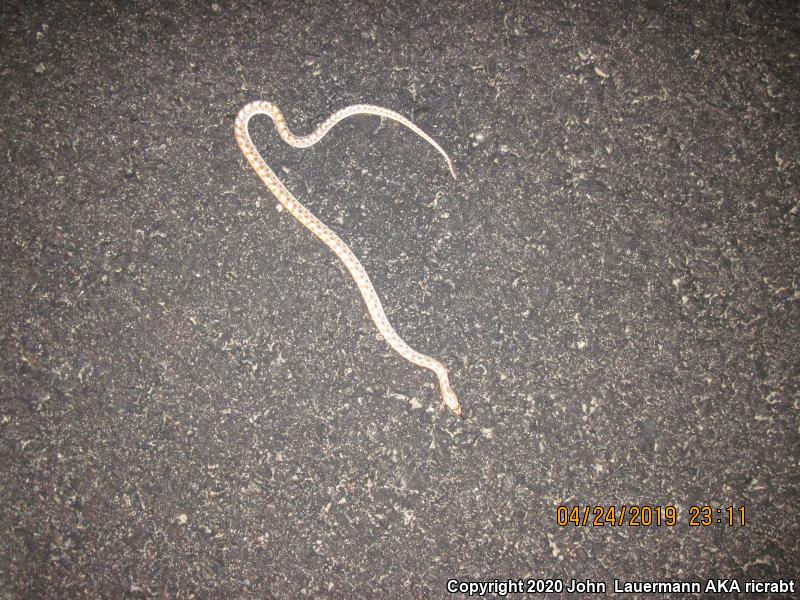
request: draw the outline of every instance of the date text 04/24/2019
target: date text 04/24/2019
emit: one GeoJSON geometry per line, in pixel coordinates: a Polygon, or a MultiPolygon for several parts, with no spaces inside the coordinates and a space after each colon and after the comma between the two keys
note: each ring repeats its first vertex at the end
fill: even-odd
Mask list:
{"type": "MultiPolygon", "coordinates": [[[[671,505],[587,505],[579,505],[561,505],[556,508],[556,522],[559,527],[574,526],[626,526],[639,527],[664,526],[671,527],[678,524],[679,516],[678,507],[671,505]]],[[[692,505],[685,511],[688,525],[694,527],[708,527],[714,525],[744,527],[746,523],[744,506],[717,507],[709,505],[692,505]]]]}

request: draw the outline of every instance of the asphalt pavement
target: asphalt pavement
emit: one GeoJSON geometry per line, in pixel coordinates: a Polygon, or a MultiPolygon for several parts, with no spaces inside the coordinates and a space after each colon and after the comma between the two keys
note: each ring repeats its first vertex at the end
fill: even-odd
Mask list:
{"type": "Polygon", "coordinates": [[[800,585],[800,343],[800,10],[796,2],[248,2],[5,2],[0,10],[0,303],[0,598],[394,598],[499,597],[522,586],[528,597],[792,597],[790,590],[756,585],[800,585]],[[411,118],[451,154],[459,176],[455,182],[437,152],[406,129],[376,117],[347,118],[310,150],[284,145],[266,116],[252,120],[252,137],[287,188],[347,242],[367,269],[394,327],[411,346],[444,362],[465,412],[463,421],[442,410],[434,376],[401,359],[378,335],[356,287],[335,256],[282,209],[257,178],[233,140],[233,119],[244,103],[261,98],[277,105],[297,133],[306,133],[334,111],[357,102],[385,106],[411,118]]]}

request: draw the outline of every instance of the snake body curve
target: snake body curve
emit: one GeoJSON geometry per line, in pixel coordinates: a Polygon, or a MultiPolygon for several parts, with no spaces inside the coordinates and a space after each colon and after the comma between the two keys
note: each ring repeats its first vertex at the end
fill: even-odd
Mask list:
{"type": "Polygon", "coordinates": [[[309,147],[317,143],[336,124],[347,117],[360,114],[377,116],[393,120],[403,125],[432,145],[445,159],[452,176],[456,178],[454,164],[442,147],[427,134],[405,117],[391,110],[371,105],[353,105],[335,112],[318,126],[313,132],[305,136],[297,136],[289,128],[280,110],[270,102],[256,101],[245,105],[239,112],[235,120],[234,129],[236,141],[249,164],[276,199],[304,226],[323,242],[342,262],[354,280],[366,304],[368,311],[378,330],[390,346],[409,362],[434,372],[438,379],[440,393],[444,404],[457,416],[462,416],[461,406],[449,381],[447,370],[442,363],[413,349],[402,339],[389,322],[378,296],[362,264],[352,251],[337,235],[300,203],[286,187],[267,164],[251,139],[248,126],[251,117],[261,114],[271,118],[280,137],[289,145],[299,148],[309,147]]]}

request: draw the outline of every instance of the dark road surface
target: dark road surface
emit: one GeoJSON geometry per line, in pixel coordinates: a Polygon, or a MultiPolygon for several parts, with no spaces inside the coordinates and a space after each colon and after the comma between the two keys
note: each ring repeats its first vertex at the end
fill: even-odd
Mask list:
{"type": "Polygon", "coordinates": [[[751,597],[744,584],[800,581],[800,226],[800,10],[794,2],[599,2],[306,3],[206,2],[5,2],[0,10],[0,203],[0,598],[444,598],[462,582],[523,581],[565,595],[574,578],[622,598],[685,597],[613,589],[648,582],[698,582],[705,597],[751,597]],[[254,140],[288,188],[352,247],[372,278],[394,326],[410,345],[446,363],[467,418],[440,412],[435,378],[398,357],[378,336],[352,280],[330,252],[275,203],[233,142],[232,122],[241,105],[260,98],[275,103],[300,134],[349,103],[372,103],[399,111],[431,134],[454,158],[460,179],[453,181],[435,151],[403,128],[374,117],[349,118],[310,150],[283,145],[265,116],[252,121],[254,140]],[[716,578],[735,580],[742,590],[707,591],[716,578]]]}

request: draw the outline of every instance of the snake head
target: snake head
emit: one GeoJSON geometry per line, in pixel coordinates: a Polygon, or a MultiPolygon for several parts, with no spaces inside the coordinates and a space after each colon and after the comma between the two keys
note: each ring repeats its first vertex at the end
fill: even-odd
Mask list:
{"type": "Polygon", "coordinates": [[[440,379],[440,391],[443,402],[454,415],[463,419],[462,409],[457,397],[448,380],[444,379],[440,379]]]}

